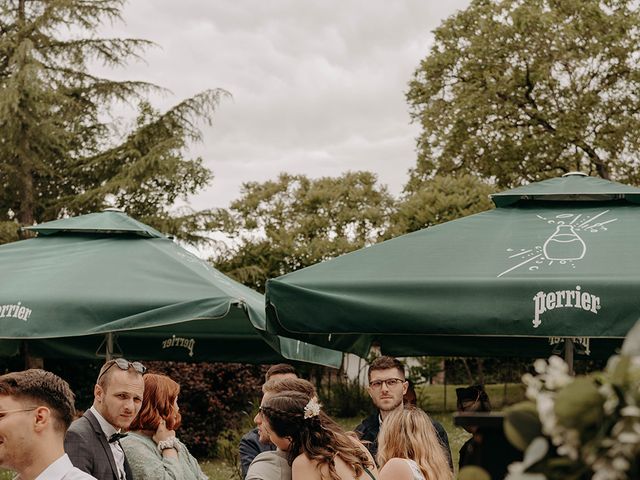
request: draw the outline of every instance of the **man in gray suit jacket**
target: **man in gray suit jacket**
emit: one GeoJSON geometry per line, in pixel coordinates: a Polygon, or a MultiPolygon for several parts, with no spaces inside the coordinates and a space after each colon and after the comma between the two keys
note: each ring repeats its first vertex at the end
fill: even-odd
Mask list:
{"type": "Polygon", "coordinates": [[[141,406],[144,390],[144,383],[142,375],[147,369],[141,364],[120,358],[107,362],[101,369],[94,390],[94,404],[83,416],[72,423],[65,436],[65,450],[74,466],[92,475],[99,480],[132,480],[132,475],[127,461],[119,441],[120,436],[126,435],[121,432],[127,429],[139,411],[141,406]]]}

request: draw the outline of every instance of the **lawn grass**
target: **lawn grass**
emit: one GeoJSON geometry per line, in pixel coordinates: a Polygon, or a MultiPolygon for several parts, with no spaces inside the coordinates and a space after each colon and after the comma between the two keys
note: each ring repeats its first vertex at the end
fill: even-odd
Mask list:
{"type": "MultiPolygon", "coordinates": [[[[421,385],[416,386],[419,406],[429,413],[444,412],[452,412],[456,410],[456,396],[455,389],[463,385],[421,385]]],[[[486,385],[485,389],[488,395],[494,410],[501,410],[505,407],[519,402],[524,400],[525,388],[523,384],[518,384],[510,383],[508,384],[498,384],[486,385]]]]}

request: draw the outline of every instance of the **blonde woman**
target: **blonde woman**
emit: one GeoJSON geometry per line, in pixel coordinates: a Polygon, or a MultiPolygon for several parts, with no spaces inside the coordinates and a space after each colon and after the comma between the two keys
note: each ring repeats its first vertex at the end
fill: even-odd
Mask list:
{"type": "Polygon", "coordinates": [[[379,480],[453,480],[453,474],[451,470],[444,450],[439,441],[431,420],[426,413],[419,409],[412,407],[406,407],[402,409],[398,409],[388,415],[382,425],[378,439],[379,447],[377,458],[380,467],[379,480]]]}

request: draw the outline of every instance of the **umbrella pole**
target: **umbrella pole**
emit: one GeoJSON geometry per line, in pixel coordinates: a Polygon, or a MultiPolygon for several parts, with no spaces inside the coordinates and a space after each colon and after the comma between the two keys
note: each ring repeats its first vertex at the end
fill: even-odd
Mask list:
{"type": "Polygon", "coordinates": [[[569,374],[574,376],[574,348],[573,339],[569,338],[565,338],[565,352],[564,358],[569,368],[569,374]]]}
{"type": "Polygon", "coordinates": [[[109,331],[106,335],[106,349],[105,358],[107,362],[111,360],[113,358],[114,344],[113,333],[109,331]]]}

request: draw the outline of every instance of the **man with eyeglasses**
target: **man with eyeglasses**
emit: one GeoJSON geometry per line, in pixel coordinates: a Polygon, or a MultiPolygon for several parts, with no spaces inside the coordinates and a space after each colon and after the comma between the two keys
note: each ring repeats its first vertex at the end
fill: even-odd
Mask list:
{"type": "MultiPolygon", "coordinates": [[[[368,392],[378,411],[363,420],[355,429],[360,438],[375,460],[378,448],[378,436],[381,424],[389,414],[399,408],[403,408],[403,396],[407,392],[408,384],[405,377],[403,364],[397,359],[389,356],[382,356],[373,360],[369,366],[368,375],[369,384],[368,392]]],[[[450,448],[446,431],[440,423],[430,417],[442,446],[448,456],[450,465],[453,470],[450,448]]]]}
{"type": "Polygon", "coordinates": [[[75,415],[74,396],[67,382],[50,372],[38,369],[31,369],[26,371],[10,373],[0,376],[0,466],[16,471],[19,475],[13,480],[96,480],[92,476],[74,467],[65,452],[63,445],[65,433],[75,415]]]}
{"type": "Polygon", "coordinates": [[[141,363],[118,358],[107,362],[101,368],[94,389],[94,402],[92,407],[80,418],[72,423],[65,438],[65,449],[73,464],[81,470],[90,474],[99,480],[132,480],[131,471],[119,441],[140,410],[144,391],[143,373],[147,370],[141,363]]]}

